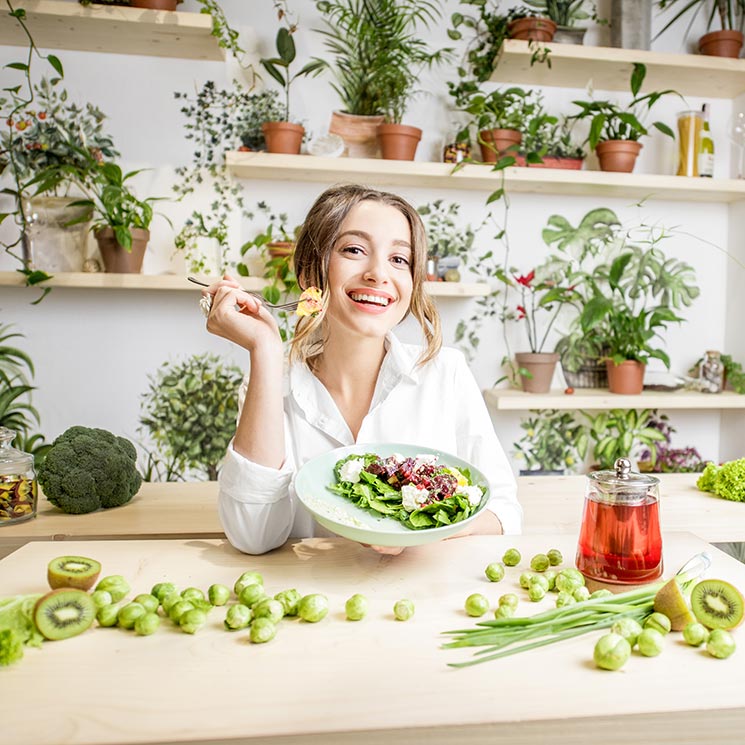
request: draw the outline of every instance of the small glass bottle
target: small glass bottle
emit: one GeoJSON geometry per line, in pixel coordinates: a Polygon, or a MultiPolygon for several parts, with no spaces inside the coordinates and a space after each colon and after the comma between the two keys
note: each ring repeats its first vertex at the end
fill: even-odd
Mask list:
{"type": "Polygon", "coordinates": [[[708,393],[720,393],[723,388],[724,366],[721,360],[720,351],[708,350],[700,369],[700,375],[701,391],[708,393]]]}
{"type": "Polygon", "coordinates": [[[37,508],[38,488],[33,463],[33,456],[13,448],[11,444],[17,432],[4,427],[0,427],[0,526],[20,522],[36,516],[37,508]]]}
{"type": "Polygon", "coordinates": [[[712,178],[714,171],[714,145],[709,124],[709,109],[708,104],[703,104],[702,109],[703,118],[698,155],[698,176],[712,178]]]}

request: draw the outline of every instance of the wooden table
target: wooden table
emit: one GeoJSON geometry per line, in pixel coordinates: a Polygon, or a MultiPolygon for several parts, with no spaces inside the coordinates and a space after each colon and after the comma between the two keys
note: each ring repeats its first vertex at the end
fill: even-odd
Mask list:
{"type": "MultiPolygon", "coordinates": [[[[131,502],[123,507],[82,515],[68,515],[55,508],[42,496],[37,518],[19,524],[0,527],[0,558],[29,541],[39,540],[161,538],[220,538],[225,536],[217,514],[217,482],[193,482],[189,483],[145,483],[131,502]]],[[[662,515],[663,530],[693,532],[709,541],[745,541],[745,505],[727,501],[699,491],[695,486],[696,474],[661,475],[662,515]]],[[[525,511],[524,534],[578,534],[585,488],[585,476],[564,477],[522,477],[518,479],[518,497],[525,511]]]]}
{"type": "MultiPolygon", "coordinates": [[[[556,546],[571,564],[575,542],[571,536],[520,536],[473,536],[410,549],[397,557],[382,556],[342,539],[309,539],[260,557],[240,555],[221,540],[68,542],[65,551],[97,557],[107,573],[123,574],[130,581],[133,595],[162,580],[205,588],[212,582],[232,583],[244,569],[262,571],[269,592],[295,587],[302,593],[323,592],[329,597],[331,613],[318,624],[283,619],[275,640],[262,646],[248,643],[246,631],[226,632],[222,626],[224,609],[213,609],[206,627],[191,637],[165,621],[153,637],[138,637],[131,631],[94,627],[78,637],[27,650],[23,661],[0,671],[3,706],[2,742],[11,745],[107,745],[163,743],[313,745],[426,743],[615,744],[634,742],[741,744],[745,725],[745,631],[734,631],[740,649],[728,660],[718,660],[684,644],[679,634],[667,636],[663,653],[654,659],[634,654],[620,672],[596,670],[591,655],[600,632],[467,669],[451,669],[446,663],[471,659],[470,650],[440,650],[443,630],[473,626],[463,610],[464,599],[472,592],[484,592],[493,603],[502,592],[516,591],[521,598],[518,614],[529,614],[552,606],[553,595],[533,605],[518,586],[519,566],[496,585],[485,581],[483,566],[516,545],[526,558],[556,546]],[[357,624],[343,619],[344,601],[354,592],[363,592],[371,603],[367,618],[357,624]],[[393,620],[392,605],[404,596],[416,603],[416,615],[406,623],[393,620]]],[[[2,595],[44,591],[47,562],[59,553],[59,542],[31,542],[0,562],[2,595]]],[[[663,536],[667,577],[699,550],[709,549],[714,559],[709,574],[745,588],[745,567],[689,533],[670,533],[663,536]]]]}

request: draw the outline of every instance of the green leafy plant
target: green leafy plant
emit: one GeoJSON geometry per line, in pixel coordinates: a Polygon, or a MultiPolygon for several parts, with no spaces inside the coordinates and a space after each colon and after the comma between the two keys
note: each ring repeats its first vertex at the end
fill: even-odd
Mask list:
{"type": "Polygon", "coordinates": [[[592,457],[602,469],[612,469],[617,458],[636,457],[644,447],[653,466],[656,461],[658,444],[665,441],[665,435],[657,428],[650,425],[650,418],[655,414],[655,410],[613,409],[600,412],[594,415],[583,412],[588,421],[590,438],[593,442],[592,457]]]}
{"type": "MultiPolygon", "coordinates": [[[[649,112],[659,99],[666,95],[681,95],[673,90],[666,90],[639,95],[646,73],[646,66],[635,62],[630,80],[630,88],[633,98],[626,107],[610,101],[586,101],[576,100],[572,102],[582,110],[569,118],[575,120],[590,119],[590,127],[587,140],[593,151],[599,142],[611,140],[625,140],[638,141],[641,137],[649,134],[649,129],[641,122],[641,116],[644,111],[649,112]]],[[[665,122],[655,121],[652,126],[671,138],[675,137],[673,130],[665,122]]]]}
{"type": "Polygon", "coordinates": [[[422,70],[446,59],[451,49],[430,50],[420,31],[437,23],[441,13],[439,0],[379,0],[372,2],[365,0],[320,0],[315,4],[323,17],[325,28],[318,30],[325,38],[325,46],[334,58],[333,73],[336,81],[332,86],[341,99],[343,111],[350,114],[371,116],[383,114],[388,122],[400,123],[410,100],[416,92],[416,87],[422,70]]]}
{"type": "Polygon", "coordinates": [[[216,354],[196,354],[180,362],[164,362],[155,375],[148,375],[149,389],[141,398],[140,431],[149,435],[157,458],[170,464],[169,476],[177,480],[189,471],[195,472],[212,480],[217,479],[217,470],[233,434],[238,413],[238,389],[243,378],[239,367],[225,364],[216,354]]]}
{"type": "Polygon", "coordinates": [[[598,20],[596,3],[586,0],[522,0],[526,5],[552,20],[560,27],[571,27],[576,25],[578,21],[589,20],[598,20]],[[585,10],[585,6],[589,6],[590,10],[585,10]]]}
{"type": "Polygon", "coordinates": [[[586,154],[582,145],[576,142],[573,136],[573,128],[565,117],[558,117],[548,114],[541,109],[523,125],[523,138],[519,149],[521,154],[525,156],[527,164],[541,162],[544,156],[565,159],[584,159],[586,154]],[[533,153],[536,157],[530,158],[533,153]]]}
{"type": "Polygon", "coordinates": [[[676,9],[680,8],[670,21],[662,27],[655,37],[656,39],[679,20],[693,11],[691,16],[686,34],[687,35],[700,12],[705,11],[708,7],[707,30],[711,29],[717,17],[722,30],[742,30],[745,19],[745,0],[658,0],[657,5],[662,11],[672,12],[676,9]]]}
{"type": "Polygon", "coordinates": [[[473,251],[476,236],[483,226],[484,222],[475,228],[471,224],[462,225],[460,218],[460,204],[453,202],[447,203],[442,199],[438,199],[417,207],[418,213],[422,216],[427,237],[428,251],[429,255],[440,257],[456,256],[463,260],[467,259],[473,251]]]}
{"type": "Polygon", "coordinates": [[[586,424],[577,421],[571,412],[552,410],[532,410],[530,417],[521,421],[520,426],[525,434],[514,445],[516,453],[524,460],[527,470],[555,471],[574,470],[584,461],[589,445],[588,429],[586,424]]]}
{"type": "Polygon", "coordinates": [[[647,448],[642,449],[639,455],[639,466],[641,471],[643,466],[649,464],[649,471],[661,473],[685,473],[700,472],[704,470],[705,462],[701,457],[697,449],[691,446],[680,448],[672,448],[672,436],[676,431],[669,422],[669,417],[654,410],[650,416],[646,426],[658,429],[665,439],[657,445],[656,457],[652,465],[653,458],[651,451],[647,448]]]}
{"type": "Polygon", "coordinates": [[[724,462],[719,466],[712,462],[708,463],[697,482],[697,488],[703,491],[711,492],[720,497],[732,501],[745,502],[745,458],[724,462]]]}

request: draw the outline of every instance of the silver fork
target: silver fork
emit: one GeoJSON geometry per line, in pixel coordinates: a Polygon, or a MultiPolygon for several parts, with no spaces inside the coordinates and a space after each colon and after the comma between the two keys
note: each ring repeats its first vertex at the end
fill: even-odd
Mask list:
{"type": "MultiPolygon", "coordinates": [[[[240,288],[245,292],[259,299],[268,309],[275,310],[281,310],[294,311],[297,307],[299,303],[299,300],[278,304],[273,304],[268,302],[261,293],[240,288]]],[[[208,287],[210,285],[195,278],[190,276],[186,278],[191,282],[204,287],[208,287]]]]}

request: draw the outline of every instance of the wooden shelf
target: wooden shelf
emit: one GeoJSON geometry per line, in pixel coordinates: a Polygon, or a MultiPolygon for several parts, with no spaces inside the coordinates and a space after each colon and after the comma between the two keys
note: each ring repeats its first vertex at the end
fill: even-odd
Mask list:
{"type": "MultiPolygon", "coordinates": [[[[219,61],[226,57],[211,31],[212,23],[209,15],[191,12],[158,11],[118,6],[94,5],[84,7],[73,0],[27,0],[15,6],[25,8],[27,24],[37,46],[44,49],[60,49],[219,61]]],[[[0,45],[27,46],[27,39],[19,23],[4,11],[0,16],[0,45]]]]}
{"type": "MultiPolygon", "coordinates": [[[[324,183],[355,182],[378,185],[449,189],[493,191],[501,186],[501,174],[482,164],[469,164],[454,173],[451,164],[418,161],[408,162],[378,159],[334,158],[233,151],[226,154],[226,164],[235,177],[246,179],[324,183]]],[[[638,199],[651,198],[685,201],[726,203],[745,200],[745,179],[712,179],[671,176],[513,167],[505,170],[505,186],[511,193],[560,194],[564,196],[589,196],[601,198],[617,197],[638,199]]]]}
{"type": "MultiPolygon", "coordinates": [[[[42,284],[41,287],[84,289],[131,290],[171,290],[196,292],[199,287],[187,281],[186,277],[178,275],[116,274],[102,273],[59,273],[54,275],[51,280],[42,284]]],[[[426,282],[425,286],[431,296],[445,298],[467,298],[485,296],[490,291],[486,283],[426,282]]],[[[0,272],[0,286],[8,286],[21,287],[25,286],[25,276],[17,272],[0,272]]],[[[250,290],[260,290],[268,284],[267,280],[255,277],[240,278],[242,286],[250,290]]],[[[215,278],[200,277],[206,281],[215,278]]]]}
{"type": "Polygon", "coordinates": [[[489,389],[484,392],[484,397],[488,405],[494,409],[504,411],[524,411],[532,409],[585,410],[636,409],[650,408],[692,410],[745,409],[745,395],[740,395],[729,391],[718,394],[708,394],[683,390],[671,392],[646,391],[639,395],[612,394],[606,389],[577,389],[574,394],[566,394],[562,391],[558,390],[543,394],[533,394],[514,389],[489,389]]]}
{"type": "Polygon", "coordinates": [[[733,98],[745,90],[745,60],[714,57],[705,55],[664,53],[641,50],[562,44],[545,44],[550,51],[551,68],[545,63],[530,64],[533,51],[527,41],[506,40],[502,48],[499,60],[491,79],[496,82],[523,85],[535,85],[571,88],[584,88],[591,82],[594,90],[629,91],[629,82],[634,62],[646,64],[647,72],[642,92],[672,89],[684,95],[708,97],[733,98]]]}

